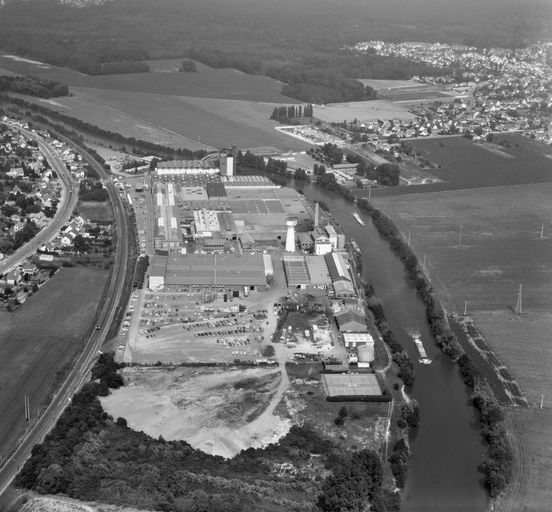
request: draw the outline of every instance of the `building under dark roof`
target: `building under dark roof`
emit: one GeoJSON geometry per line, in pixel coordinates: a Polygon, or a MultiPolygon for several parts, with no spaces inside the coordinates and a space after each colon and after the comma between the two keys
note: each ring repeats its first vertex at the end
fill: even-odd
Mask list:
{"type": "Polygon", "coordinates": [[[206,184],[206,189],[209,199],[226,198],[227,196],[226,190],[224,186],[221,182],[211,182],[206,184]]]}
{"type": "Polygon", "coordinates": [[[340,331],[343,332],[359,332],[366,331],[368,327],[366,320],[364,316],[355,311],[349,310],[343,310],[335,315],[336,320],[340,331]]]}

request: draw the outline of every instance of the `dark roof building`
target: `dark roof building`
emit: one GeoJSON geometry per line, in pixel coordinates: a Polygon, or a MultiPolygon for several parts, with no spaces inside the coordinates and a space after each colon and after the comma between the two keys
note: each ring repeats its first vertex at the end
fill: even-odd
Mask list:
{"type": "Polygon", "coordinates": [[[366,331],[368,327],[365,317],[355,311],[349,310],[343,310],[335,315],[336,320],[340,331],[343,332],[359,332],[366,331]]]}

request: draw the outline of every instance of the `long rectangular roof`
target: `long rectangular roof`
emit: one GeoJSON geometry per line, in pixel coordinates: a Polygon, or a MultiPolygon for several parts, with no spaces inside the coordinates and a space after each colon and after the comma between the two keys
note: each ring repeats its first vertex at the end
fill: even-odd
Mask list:
{"type": "MultiPolygon", "coordinates": [[[[233,254],[225,255],[182,255],[175,254],[167,256],[164,276],[166,285],[208,285],[231,286],[258,286],[266,284],[265,265],[262,254],[248,255],[233,254]]],[[[157,262],[158,256],[156,255],[153,262],[154,268],[158,269],[157,262]]],[[[162,266],[162,260],[158,263],[162,266]]]]}

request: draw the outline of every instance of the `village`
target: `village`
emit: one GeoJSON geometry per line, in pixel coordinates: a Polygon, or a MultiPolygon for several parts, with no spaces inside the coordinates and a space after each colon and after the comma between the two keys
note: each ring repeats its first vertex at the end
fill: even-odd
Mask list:
{"type": "MultiPolygon", "coordinates": [[[[0,275],[0,298],[4,307],[10,310],[21,305],[63,266],[71,266],[77,263],[88,263],[92,260],[101,260],[105,265],[111,256],[112,223],[85,218],[79,214],[79,209],[86,210],[87,200],[96,201],[101,198],[107,209],[107,195],[98,177],[83,160],[82,156],[62,142],[52,138],[48,132],[41,131],[40,135],[54,148],[70,174],[73,186],[78,189],[78,202],[65,224],[48,239],[38,244],[35,253],[13,265],[0,275]],[[90,182],[105,193],[97,197],[92,197],[87,186],[90,182]]],[[[0,263],[52,223],[59,204],[67,193],[55,171],[51,167],[35,140],[6,124],[0,124],[0,161],[2,165],[0,176],[2,204],[0,215],[2,230],[0,237],[0,263]]],[[[5,117],[3,123],[10,120],[5,117]]]]}

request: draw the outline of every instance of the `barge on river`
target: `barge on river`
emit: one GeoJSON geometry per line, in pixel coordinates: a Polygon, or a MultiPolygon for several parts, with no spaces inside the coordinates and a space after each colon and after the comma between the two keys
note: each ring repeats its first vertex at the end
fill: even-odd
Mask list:
{"type": "Polygon", "coordinates": [[[414,342],[420,357],[419,362],[423,364],[429,364],[433,361],[428,357],[422,342],[421,340],[421,336],[417,333],[413,335],[413,340],[414,342]]]}
{"type": "Polygon", "coordinates": [[[365,224],[365,223],[360,217],[358,214],[359,213],[353,213],[353,216],[355,219],[359,224],[364,226],[365,224]]]}

